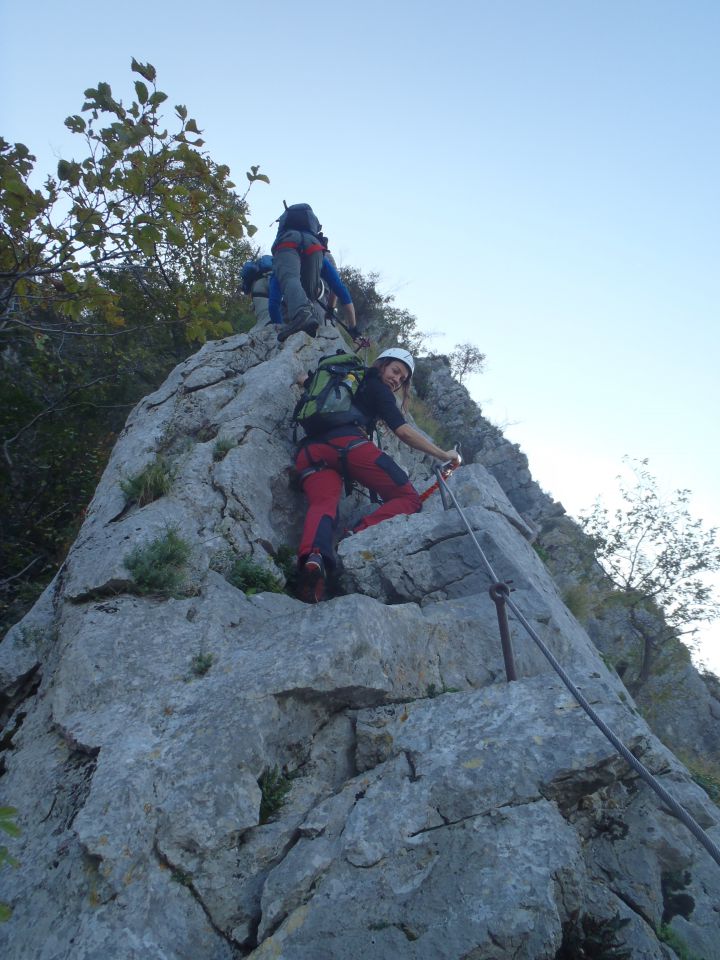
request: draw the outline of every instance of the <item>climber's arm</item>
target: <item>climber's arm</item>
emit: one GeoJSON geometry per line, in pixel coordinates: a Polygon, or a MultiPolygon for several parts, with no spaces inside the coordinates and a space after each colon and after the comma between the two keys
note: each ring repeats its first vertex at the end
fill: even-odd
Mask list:
{"type": "Polygon", "coordinates": [[[460,455],[457,450],[443,450],[410,425],[406,423],[397,428],[394,432],[398,438],[412,448],[434,457],[442,462],[452,461],[457,466],[460,462],[460,455]]]}

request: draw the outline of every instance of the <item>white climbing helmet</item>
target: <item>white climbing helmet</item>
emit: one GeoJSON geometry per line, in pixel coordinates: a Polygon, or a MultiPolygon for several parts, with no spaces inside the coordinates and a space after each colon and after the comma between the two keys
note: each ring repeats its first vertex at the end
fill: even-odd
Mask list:
{"type": "Polygon", "coordinates": [[[382,352],[377,358],[377,360],[386,359],[397,359],[404,363],[409,369],[411,378],[413,374],[415,365],[412,355],[406,350],[402,348],[397,347],[395,348],[390,348],[382,352]]]}

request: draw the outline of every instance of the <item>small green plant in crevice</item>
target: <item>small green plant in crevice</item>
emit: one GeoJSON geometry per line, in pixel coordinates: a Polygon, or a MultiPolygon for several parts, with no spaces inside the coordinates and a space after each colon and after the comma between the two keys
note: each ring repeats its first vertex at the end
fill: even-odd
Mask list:
{"type": "Polygon", "coordinates": [[[281,544],[276,551],[275,562],[287,580],[291,580],[295,576],[296,570],[296,553],[293,548],[285,544],[281,544]]]}
{"type": "Polygon", "coordinates": [[[204,424],[195,432],[194,437],[195,441],[201,443],[206,443],[216,438],[218,432],[217,428],[209,424],[204,424]]]}
{"type": "Polygon", "coordinates": [[[580,917],[578,910],[562,926],[562,942],[555,955],[555,960],[578,960],[583,957],[589,960],[630,960],[632,953],[616,940],[619,931],[630,922],[628,918],[623,919],[617,914],[612,918],[601,919],[587,914],[580,917]]]}
{"type": "MultiPolygon", "coordinates": [[[[0,829],[11,837],[18,837],[21,831],[15,820],[18,812],[16,808],[12,807],[0,807],[0,829]]],[[[19,866],[19,862],[12,856],[6,846],[0,844],[0,867],[6,864],[16,868],[19,866]]],[[[12,913],[12,908],[7,904],[0,900],[0,922],[4,922],[9,919],[12,913]]]]}
{"type": "Polygon", "coordinates": [[[191,670],[192,674],[198,677],[201,677],[208,673],[214,662],[214,657],[212,653],[200,652],[193,657],[191,661],[191,670]]]}
{"type": "Polygon", "coordinates": [[[234,586],[241,590],[247,595],[252,595],[259,592],[269,592],[282,593],[284,589],[282,583],[274,576],[270,570],[254,561],[250,556],[242,556],[234,560],[226,576],[227,580],[234,586]]]}
{"type": "Polygon", "coordinates": [[[292,785],[293,776],[283,772],[277,767],[265,769],[257,781],[261,791],[261,801],[259,817],[260,824],[266,823],[272,815],[278,811],[283,805],[292,785]]]}
{"type": "Polygon", "coordinates": [[[444,681],[439,688],[435,683],[428,684],[426,691],[426,697],[432,699],[445,694],[452,693],[456,693],[461,692],[459,688],[445,686],[444,681]]]}
{"type": "Polygon", "coordinates": [[[165,535],[141,546],[136,547],[125,557],[124,564],[134,578],[137,590],[141,594],[156,594],[175,597],[182,596],[185,579],[185,567],[191,552],[191,547],[177,532],[174,528],[169,528],[165,535]]]}
{"type": "Polygon", "coordinates": [[[190,888],[193,883],[193,875],[179,868],[173,870],[171,877],[171,881],[190,888]]]}
{"type": "Polygon", "coordinates": [[[234,439],[227,437],[221,437],[216,440],[213,449],[213,460],[216,462],[222,461],[229,451],[236,446],[236,442],[234,439]]]}
{"type": "Polygon", "coordinates": [[[657,934],[660,941],[668,945],[676,954],[679,960],[705,960],[689,950],[687,945],[677,933],[668,925],[662,924],[657,934]]]}
{"type": "Polygon", "coordinates": [[[137,504],[142,507],[156,500],[170,492],[174,478],[174,473],[167,460],[163,456],[159,456],[137,474],[121,479],[120,485],[126,499],[126,505],[137,504]]]}

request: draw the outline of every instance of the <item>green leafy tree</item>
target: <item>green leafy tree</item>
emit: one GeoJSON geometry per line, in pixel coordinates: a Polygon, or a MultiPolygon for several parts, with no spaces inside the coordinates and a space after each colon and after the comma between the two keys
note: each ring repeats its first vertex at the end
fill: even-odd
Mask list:
{"type": "MultiPolygon", "coordinates": [[[[115,439],[134,403],[162,382],[170,370],[204,340],[249,328],[253,322],[250,303],[237,296],[237,280],[243,261],[254,255],[246,196],[235,193],[227,167],[215,163],[204,150],[197,123],[180,104],[166,123],[160,112],[168,97],[157,88],[154,67],[133,61],[135,99],[126,107],[104,82],[86,91],[81,113],[65,120],[82,145],[84,161],[59,161],[57,173],[39,189],[32,186],[34,159],[25,145],[0,142],[0,625],[8,625],[20,617],[56,571],[77,531],[115,439]]],[[[268,179],[253,166],[246,175],[248,184],[268,179]]]]}
{"type": "Polygon", "coordinates": [[[639,686],[649,678],[657,653],[668,640],[684,637],[691,640],[703,622],[713,621],[720,615],[720,606],[707,576],[720,570],[720,549],[715,528],[706,529],[702,520],[693,518],[688,508],[690,490],[680,488],[668,499],[662,497],[657,488],[657,481],[647,468],[648,460],[633,462],[634,486],[617,477],[623,504],[611,513],[598,499],[590,512],[580,517],[581,526],[591,539],[598,561],[616,589],[621,592],[633,627],[641,643],[640,665],[635,685],[639,686]]]}
{"type": "MultiPolygon", "coordinates": [[[[10,144],[0,138],[0,223],[4,235],[0,249],[0,330],[37,324],[32,318],[38,305],[52,305],[57,314],[79,321],[91,307],[96,318],[114,328],[125,323],[119,294],[103,282],[104,268],[142,266],[162,281],[172,296],[175,314],[190,343],[231,332],[217,280],[217,265],[234,240],[252,236],[256,229],[249,223],[245,198],[234,193],[227,166],[215,163],[204,150],[197,123],[182,104],[175,107],[174,131],[170,132],[159,110],[168,95],[157,89],[155,67],[132,60],[132,70],[142,78],[135,81],[135,98],[128,107],[115,98],[107,82],[86,90],[81,113],[67,118],[64,125],[83,140],[87,156],[81,161],[60,159],[56,178],[48,177],[42,189],[33,189],[29,182],[35,159],[24,144],[10,144]]],[[[250,183],[269,179],[254,166],[246,175],[250,183]]]]}

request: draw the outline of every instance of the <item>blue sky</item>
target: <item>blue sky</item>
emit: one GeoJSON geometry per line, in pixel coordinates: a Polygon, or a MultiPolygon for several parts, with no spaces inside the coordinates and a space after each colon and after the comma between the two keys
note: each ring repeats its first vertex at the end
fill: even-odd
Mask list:
{"type": "MultiPolygon", "coordinates": [[[[128,2],[114,7],[78,0],[69,8],[44,0],[26,8],[6,5],[0,14],[2,88],[15,91],[0,108],[1,133],[30,146],[43,173],[53,171],[59,157],[81,152],[61,122],[81,107],[83,89],[105,79],[124,100],[132,98],[131,56],[157,66],[159,87],[197,118],[213,158],[229,164],[239,185],[249,165],[258,163],[273,182],[253,187],[249,199],[260,242],[269,244],[283,200],[312,202],[341,262],[381,274],[383,288],[417,316],[437,352],[471,340],[488,355],[487,370],[468,384],[486,414],[526,451],[535,478],[572,513],[591,504],[596,494],[612,490],[624,454],[648,459],[663,488],[690,487],[695,514],[720,526],[718,429],[720,154],[720,3],[649,0],[516,0],[439,3],[367,1],[320,7],[292,2],[128,2]]],[[[707,633],[706,658],[720,671],[720,629],[707,633]]]]}

